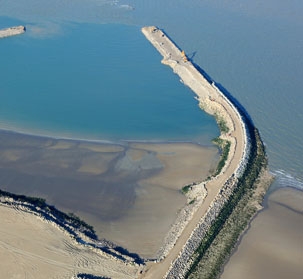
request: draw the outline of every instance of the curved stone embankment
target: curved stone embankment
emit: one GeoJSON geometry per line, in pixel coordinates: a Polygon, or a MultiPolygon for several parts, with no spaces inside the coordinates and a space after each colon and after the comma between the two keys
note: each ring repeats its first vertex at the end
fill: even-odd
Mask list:
{"type": "MultiPolygon", "coordinates": [[[[162,63],[168,65],[173,69],[174,73],[178,74],[184,84],[191,88],[196,95],[202,109],[216,118],[218,122],[221,118],[228,128],[227,132],[221,134],[220,138],[230,142],[230,150],[224,166],[219,175],[204,183],[207,190],[213,193],[203,201],[208,204],[206,209],[201,207],[202,202],[190,208],[191,212],[186,215],[181,210],[181,217],[177,217],[177,222],[173,227],[180,225],[179,230],[172,230],[171,234],[167,237],[169,240],[160,258],[161,262],[151,267],[146,273],[145,278],[179,278],[183,278],[191,263],[191,258],[210,226],[217,216],[237,185],[238,178],[242,175],[247,163],[250,152],[250,140],[246,125],[238,110],[224,94],[216,87],[214,83],[211,84],[181,52],[179,48],[159,29],[153,26],[151,27],[145,27],[141,30],[146,37],[163,56],[162,63]],[[192,227],[191,233],[188,231],[192,227]]],[[[199,197],[201,201],[205,197],[199,197]]]]}
{"type": "Polygon", "coordinates": [[[26,30],[25,26],[14,26],[16,27],[12,27],[3,29],[0,30],[0,39],[2,38],[18,35],[23,34],[26,30]]]}
{"type": "MultiPolygon", "coordinates": [[[[241,159],[237,168],[235,172],[235,176],[239,178],[243,173],[247,164],[248,158],[250,153],[251,145],[250,135],[249,134],[248,129],[245,118],[242,116],[236,106],[221,92],[215,84],[213,81],[212,85],[215,89],[225,101],[233,110],[237,117],[240,121],[239,123],[241,124],[243,133],[244,146],[242,155],[242,159],[241,159]]],[[[221,135],[221,138],[225,137],[221,135]]]]}
{"type": "MultiPolygon", "coordinates": [[[[192,262],[192,256],[201,243],[201,241],[209,229],[212,223],[218,216],[221,210],[237,186],[238,179],[243,173],[247,164],[250,152],[250,139],[245,122],[238,111],[236,107],[220,92],[218,88],[214,86],[218,93],[221,93],[226,100],[233,109],[238,118],[241,122],[245,137],[244,138],[245,142],[242,157],[234,173],[227,180],[222,187],[209,207],[206,213],[197,225],[196,227],[183,247],[175,261],[171,264],[170,268],[164,277],[168,279],[177,278],[179,279],[184,277],[192,262]]],[[[226,110],[212,100],[209,106],[209,102],[203,103],[202,106],[208,111],[214,111],[222,116],[224,120],[227,119],[231,120],[230,115],[228,115],[226,110]]],[[[225,165],[222,174],[229,167],[230,159],[225,165]]],[[[236,144],[235,141],[232,145],[234,150],[230,150],[231,154],[235,152],[236,144]]],[[[221,136],[222,139],[231,140],[230,137],[221,136]]],[[[229,123],[228,127],[234,127],[233,120],[231,126],[229,123]]],[[[217,179],[217,177],[213,177],[213,181],[217,179]]]]}

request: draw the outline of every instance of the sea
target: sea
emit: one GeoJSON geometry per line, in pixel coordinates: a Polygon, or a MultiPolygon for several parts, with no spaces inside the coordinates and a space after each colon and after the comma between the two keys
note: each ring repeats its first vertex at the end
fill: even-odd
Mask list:
{"type": "Polygon", "coordinates": [[[91,140],[151,140],[208,142],[220,133],[213,118],[200,110],[192,92],[181,83],[177,75],[173,75],[168,67],[161,65],[161,56],[153,48],[141,33],[139,27],[116,24],[97,25],[92,23],[86,24],[63,24],[64,35],[45,39],[31,37],[33,30],[29,29],[25,35],[1,40],[0,52],[6,54],[1,58],[2,66],[0,72],[2,79],[0,87],[1,97],[0,122],[1,128],[54,137],[77,138],[91,140]]]}
{"type": "Polygon", "coordinates": [[[303,2],[296,0],[285,1],[279,0],[256,1],[230,0],[168,0],[164,1],[114,0],[19,0],[15,1],[1,0],[0,27],[22,24],[26,25],[27,31],[25,35],[2,39],[0,43],[0,129],[57,137],[112,141],[125,140],[164,141],[192,141],[207,145],[219,132],[213,119],[200,110],[192,92],[181,83],[168,67],[161,65],[161,57],[139,31],[142,26],[155,25],[165,30],[181,49],[214,80],[219,83],[244,106],[260,132],[268,153],[270,170],[277,177],[271,189],[290,186],[303,190],[303,106],[303,2]]]}
{"type": "Polygon", "coordinates": [[[0,12],[0,27],[5,27],[18,24],[26,24],[28,32],[23,36],[1,40],[0,127],[29,133],[90,139],[191,140],[206,143],[218,134],[217,124],[205,114],[200,112],[192,93],[178,81],[178,77],[172,74],[170,69],[160,64],[161,58],[140,33],[140,27],[147,25],[156,25],[164,29],[187,54],[196,63],[216,81],[225,87],[248,110],[266,145],[271,170],[277,177],[275,187],[288,186],[302,188],[303,178],[302,169],[303,147],[303,115],[302,111],[303,97],[303,38],[302,34],[303,18],[303,2],[294,0],[287,2],[279,0],[258,1],[222,0],[189,1],[171,0],[164,1],[72,0],[42,0],[16,1],[2,0],[0,12]]]}

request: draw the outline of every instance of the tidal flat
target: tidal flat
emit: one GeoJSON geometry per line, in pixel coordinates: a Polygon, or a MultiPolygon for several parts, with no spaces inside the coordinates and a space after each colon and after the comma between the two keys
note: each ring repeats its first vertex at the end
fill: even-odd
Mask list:
{"type": "Polygon", "coordinates": [[[124,247],[130,251],[135,252],[144,257],[152,258],[160,248],[164,238],[177,216],[178,211],[188,202],[180,190],[186,184],[205,179],[214,169],[219,158],[218,149],[213,146],[203,146],[193,143],[164,143],[131,142],[107,143],[60,139],[32,136],[4,131],[0,132],[0,173],[1,181],[0,188],[12,193],[45,198],[47,202],[66,212],[72,212],[79,216],[94,227],[99,238],[104,238],[124,247]]]}
{"type": "Polygon", "coordinates": [[[256,279],[274,278],[278,279],[287,278],[297,279],[302,278],[303,270],[302,264],[303,260],[303,192],[292,188],[282,188],[271,193],[265,201],[265,207],[252,222],[249,231],[243,237],[237,249],[225,267],[221,279],[239,278],[256,279]]]}

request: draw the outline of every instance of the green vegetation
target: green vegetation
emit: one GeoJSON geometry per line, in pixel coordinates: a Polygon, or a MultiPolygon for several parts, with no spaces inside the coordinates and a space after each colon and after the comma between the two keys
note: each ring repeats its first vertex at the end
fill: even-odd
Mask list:
{"type": "Polygon", "coordinates": [[[185,195],[186,194],[191,190],[192,184],[188,185],[187,185],[183,187],[182,186],[181,192],[185,195]]]}
{"type": "Polygon", "coordinates": [[[229,154],[231,144],[230,141],[223,140],[219,137],[215,139],[214,138],[213,143],[217,144],[220,148],[222,153],[221,152],[220,160],[218,163],[217,168],[214,174],[214,176],[217,176],[222,170],[225,164],[229,154]]]}
{"type": "Polygon", "coordinates": [[[193,278],[213,279],[217,278],[221,271],[222,266],[230,254],[233,248],[236,244],[239,236],[247,226],[251,218],[257,210],[257,206],[256,201],[260,201],[260,196],[264,194],[256,192],[257,183],[262,171],[266,169],[267,165],[267,159],[264,147],[257,130],[253,127],[251,132],[252,142],[252,148],[250,157],[246,169],[241,177],[233,194],[228,201],[223,207],[218,217],[213,223],[193,256],[193,262],[185,278],[195,279],[193,278]]]}
{"type": "Polygon", "coordinates": [[[221,132],[221,133],[225,133],[225,134],[229,132],[230,129],[229,128],[227,125],[227,124],[223,117],[219,116],[216,112],[214,115],[214,116],[221,132]]]}
{"type": "MultiPolygon", "coordinates": [[[[229,154],[231,144],[230,141],[228,141],[224,140],[219,137],[216,138],[212,140],[212,142],[217,145],[218,145],[221,150],[222,154],[221,152],[220,160],[217,166],[217,168],[214,174],[214,176],[217,176],[222,170],[225,164],[229,154]]],[[[229,128],[227,125],[225,120],[220,116],[216,113],[214,115],[217,123],[219,127],[221,134],[225,134],[229,132],[229,128]]]]}
{"type": "Polygon", "coordinates": [[[224,140],[219,137],[218,137],[214,139],[213,138],[212,142],[220,147],[224,145],[224,140]]]}
{"type": "Polygon", "coordinates": [[[189,204],[193,204],[196,200],[197,199],[194,199],[190,201],[189,204]]]}
{"type": "Polygon", "coordinates": [[[58,210],[53,206],[47,204],[45,199],[41,198],[22,195],[13,194],[5,191],[0,190],[0,197],[6,197],[14,199],[14,200],[22,203],[26,206],[31,210],[38,212],[42,214],[47,218],[55,222],[64,227],[65,227],[65,223],[71,225],[75,229],[79,229],[83,233],[88,236],[94,239],[97,239],[97,236],[95,232],[93,227],[82,220],[79,217],[72,213],[67,214],[58,210]],[[56,220],[49,214],[52,214],[58,220],[56,220]],[[30,204],[28,205],[24,203],[30,204]]]}
{"type": "Polygon", "coordinates": [[[73,213],[69,213],[68,215],[67,213],[67,219],[71,220],[74,225],[78,227],[83,227],[87,229],[92,232],[94,232],[94,230],[93,226],[92,226],[88,224],[84,221],[79,218],[78,216],[73,213]]]}
{"type": "Polygon", "coordinates": [[[42,208],[46,208],[47,207],[46,200],[42,198],[28,196],[22,195],[13,194],[5,191],[0,190],[0,197],[6,197],[11,198],[17,201],[22,202],[26,202],[38,207],[42,208]]]}

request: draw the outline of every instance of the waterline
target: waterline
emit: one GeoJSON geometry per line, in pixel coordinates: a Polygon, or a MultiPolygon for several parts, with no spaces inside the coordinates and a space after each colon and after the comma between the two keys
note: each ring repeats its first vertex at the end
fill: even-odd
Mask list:
{"type": "Polygon", "coordinates": [[[4,81],[0,87],[2,94],[2,105],[0,111],[0,128],[56,137],[115,140],[125,139],[152,140],[178,140],[208,142],[218,135],[218,128],[213,118],[202,112],[189,89],[180,85],[178,78],[170,73],[167,69],[158,63],[157,55],[144,39],[137,27],[117,25],[99,25],[84,24],[75,26],[65,26],[66,30],[65,36],[49,39],[35,39],[26,37],[5,41],[0,45],[0,49],[15,59],[6,58],[7,67],[1,71],[4,81]]]}

